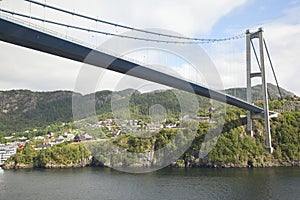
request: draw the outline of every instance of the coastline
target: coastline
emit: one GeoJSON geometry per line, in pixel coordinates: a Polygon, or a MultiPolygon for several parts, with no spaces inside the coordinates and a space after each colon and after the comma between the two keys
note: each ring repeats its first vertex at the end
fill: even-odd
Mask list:
{"type": "MultiPolygon", "coordinates": [[[[265,168],[288,167],[300,167],[300,161],[285,162],[281,162],[277,161],[278,162],[269,162],[257,164],[253,164],[249,165],[249,163],[245,164],[240,164],[228,163],[224,164],[220,163],[190,163],[186,166],[183,164],[178,164],[178,162],[173,163],[166,167],[173,168],[215,168],[219,169],[224,168],[265,168]]],[[[81,161],[77,163],[65,164],[47,164],[44,166],[36,166],[33,164],[12,163],[12,162],[4,164],[0,167],[0,168],[4,170],[31,169],[63,169],[76,168],[93,167],[97,167],[110,168],[111,166],[98,161],[98,160],[93,159],[93,157],[91,157],[87,159],[82,159],[81,161]]],[[[126,166],[126,168],[131,167],[145,168],[145,166],[141,165],[135,165],[133,166],[126,166]]],[[[151,168],[151,166],[148,167],[151,168]]]]}

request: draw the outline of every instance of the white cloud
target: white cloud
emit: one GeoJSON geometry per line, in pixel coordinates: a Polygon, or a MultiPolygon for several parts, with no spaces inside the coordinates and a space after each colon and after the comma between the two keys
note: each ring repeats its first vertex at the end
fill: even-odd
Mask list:
{"type": "MultiPolygon", "coordinates": [[[[82,0],[72,1],[72,5],[69,1],[61,1],[47,0],[47,3],[88,15],[98,17],[102,19],[118,23],[142,28],[153,27],[173,30],[189,36],[204,35],[209,34],[211,29],[217,21],[237,7],[246,3],[246,0],[224,0],[216,2],[188,0],[184,2],[178,0],[170,1],[163,1],[159,0],[149,1],[134,0],[126,1],[104,1],[94,0],[86,1],[82,0]]],[[[2,43],[0,43],[0,51],[5,53],[0,54],[1,65],[0,67],[1,89],[24,88],[38,90],[73,89],[79,69],[81,64],[29,50],[2,43]]],[[[106,26],[101,24],[84,20],[80,20],[76,17],[58,13],[20,0],[4,0],[0,6],[4,8],[45,18],[49,18],[71,24],[84,25],[91,28],[98,28],[102,30],[108,30],[117,33],[123,30],[106,26]]],[[[65,28],[60,28],[42,23],[36,23],[41,25],[88,42],[98,43],[104,41],[105,37],[98,37],[65,28]]]]}
{"type": "MultiPolygon", "coordinates": [[[[119,0],[115,1],[97,0],[90,0],[88,3],[82,0],[78,0],[71,4],[73,8],[78,12],[87,13],[92,16],[98,16],[101,18],[123,24],[125,24],[142,28],[163,28],[168,29],[189,35],[201,34],[209,32],[214,24],[222,17],[237,7],[247,2],[245,0],[223,0],[216,2],[202,1],[188,0],[184,1],[178,0],[169,1],[161,0],[154,0],[150,1],[144,0],[129,0],[125,1],[119,0]]],[[[72,9],[70,6],[68,1],[62,1],[58,2],[53,0],[49,0],[48,3],[62,6],[63,7],[72,9]]]]}
{"type": "Polygon", "coordinates": [[[270,50],[271,55],[274,66],[281,86],[290,90],[294,92],[298,95],[300,95],[300,83],[299,79],[300,71],[300,22],[299,6],[297,9],[295,8],[288,11],[286,16],[283,18],[266,25],[265,26],[265,32],[267,44],[270,50]]]}
{"type": "MultiPolygon", "coordinates": [[[[299,57],[300,53],[300,25],[296,26],[285,25],[281,25],[280,28],[284,28],[286,30],[291,29],[298,30],[298,33],[293,33],[291,32],[287,34],[283,34],[277,33],[279,35],[270,36],[270,39],[267,41],[272,41],[274,38],[279,37],[276,43],[270,43],[269,46],[272,52],[272,59],[275,66],[275,71],[277,72],[277,76],[280,82],[283,87],[293,91],[299,95],[300,93],[300,83],[299,79],[300,59],[299,57]]],[[[275,31],[276,27],[271,25],[270,30],[274,29],[275,31]]]]}
{"type": "Polygon", "coordinates": [[[55,56],[51,56],[31,50],[28,50],[24,48],[20,48],[6,43],[0,42],[0,48],[2,48],[0,58],[1,62],[0,69],[0,81],[1,89],[13,89],[15,88],[20,89],[20,88],[36,90],[44,90],[67,89],[73,89],[76,77],[81,64],[76,62],[71,61],[55,56]]]}

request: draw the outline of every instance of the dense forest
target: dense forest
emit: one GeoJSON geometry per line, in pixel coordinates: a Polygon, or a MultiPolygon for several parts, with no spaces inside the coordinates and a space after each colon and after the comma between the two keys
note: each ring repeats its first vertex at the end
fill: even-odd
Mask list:
{"type": "Polygon", "coordinates": [[[17,153],[10,157],[6,162],[5,166],[3,167],[7,169],[12,168],[30,168],[34,167],[41,168],[55,168],[78,167],[84,167],[88,165],[90,157],[89,158],[90,153],[88,149],[84,145],[80,143],[70,143],[66,142],[61,144],[60,144],[40,150],[35,150],[28,142],[22,149],[18,149],[17,153]]]}

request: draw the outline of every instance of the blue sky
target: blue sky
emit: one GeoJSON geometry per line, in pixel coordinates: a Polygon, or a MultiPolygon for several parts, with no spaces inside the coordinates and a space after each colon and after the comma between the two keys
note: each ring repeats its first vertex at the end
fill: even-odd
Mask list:
{"type": "MultiPolygon", "coordinates": [[[[105,0],[78,0],[74,1],[68,0],[47,0],[46,3],[80,13],[118,23],[141,28],[154,28],[171,30],[187,36],[203,38],[219,38],[231,36],[242,33],[247,29],[254,31],[259,27],[263,26],[265,35],[278,78],[281,86],[300,95],[299,79],[300,67],[300,13],[300,1],[270,0],[237,0],[205,1],[187,0],[183,3],[179,0],[168,1],[158,0],[149,1],[133,0],[124,1],[120,0],[111,1],[105,0]]],[[[41,91],[62,89],[73,90],[76,83],[76,79],[81,68],[82,64],[51,56],[0,42],[1,59],[0,74],[0,90],[19,89],[28,89],[41,91]]],[[[241,87],[245,86],[245,65],[244,38],[236,41],[213,45],[209,47],[202,46],[214,63],[222,79],[225,88],[237,86],[241,87]]],[[[108,27],[104,25],[75,18],[75,17],[57,13],[47,9],[30,4],[22,0],[2,0],[0,4],[1,8],[52,19],[82,26],[120,33],[124,32],[124,30],[108,27]]],[[[68,29],[31,21],[31,22],[90,43],[100,45],[109,38],[101,36],[97,36],[68,29]]],[[[161,56],[154,53],[144,53],[148,55],[135,55],[138,57],[153,56],[152,60],[159,60],[161,56]]],[[[186,65],[179,62],[182,67],[179,71],[184,72],[186,65]]],[[[269,81],[274,83],[269,70],[269,81]]],[[[111,77],[119,77],[115,74],[110,74],[111,77]]],[[[172,59],[168,62],[173,64],[172,59]]],[[[36,0],[40,2],[46,1],[36,0]]]]}
{"type": "Polygon", "coordinates": [[[220,19],[214,26],[210,32],[211,36],[219,36],[220,33],[224,33],[224,30],[243,30],[256,28],[272,22],[275,20],[285,16],[285,12],[289,9],[295,7],[300,6],[300,1],[286,0],[251,0],[236,8],[231,12],[220,19]]]}

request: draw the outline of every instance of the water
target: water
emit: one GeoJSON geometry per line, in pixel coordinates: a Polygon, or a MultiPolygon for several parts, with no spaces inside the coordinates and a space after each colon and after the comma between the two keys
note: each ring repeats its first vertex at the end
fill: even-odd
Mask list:
{"type": "Polygon", "coordinates": [[[0,200],[50,200],[59,199],[63,200],[68,199],[73,200],[78,199],[82,200],[89,199],[114,200],[129,200],[133,199],[142,200],[167,200],[218,199],[300,199],[300,168],[277,168],[255,169],[175,169],[167,168],[156,172],[145,174],[129,174],[120,172],[106,168],[82,168],[78,169],[60,169],[44,170],[46,169],[15,170],[5,171],[0,174],[0,200]]]}

